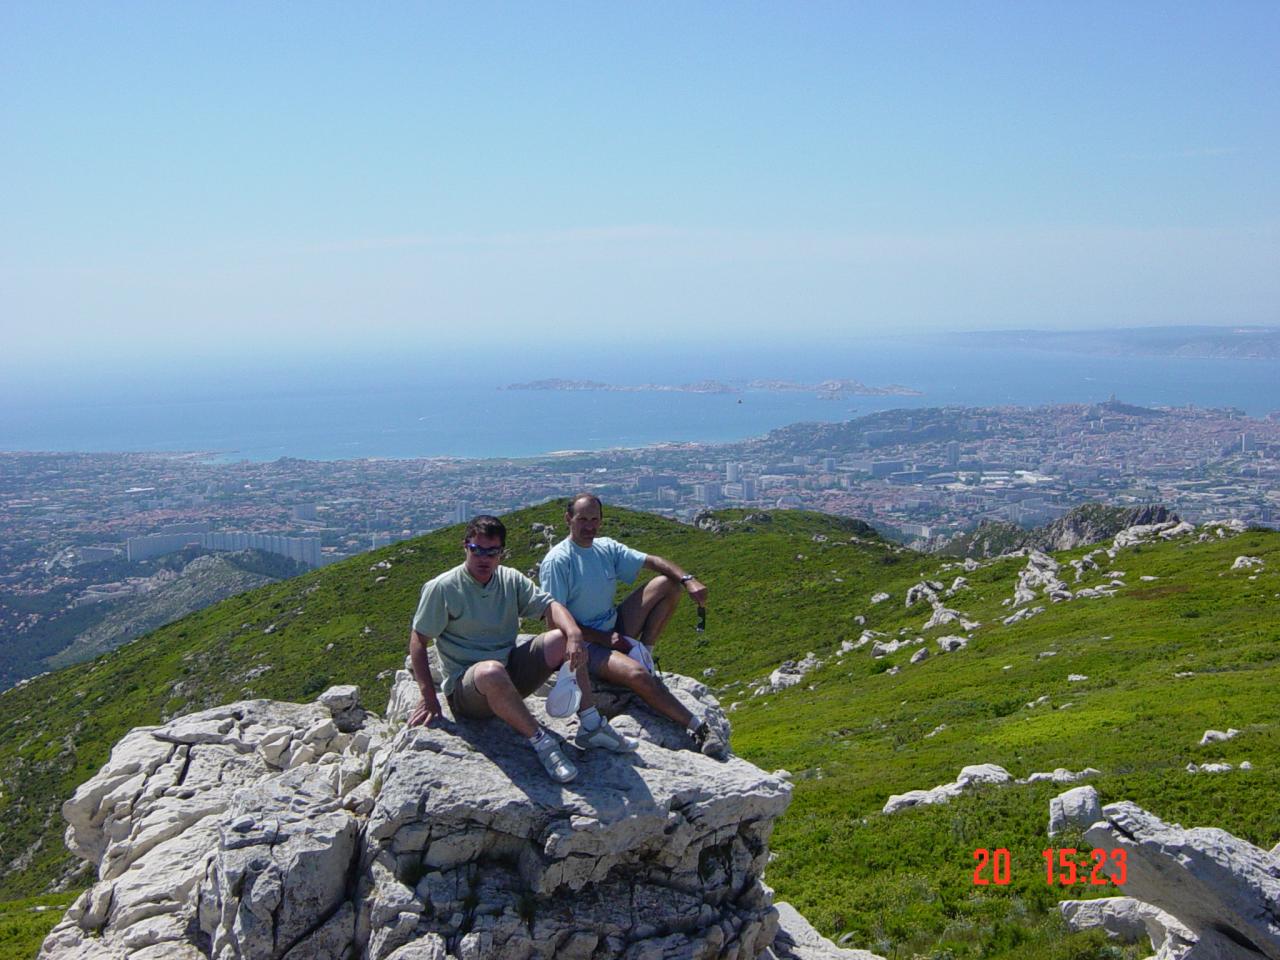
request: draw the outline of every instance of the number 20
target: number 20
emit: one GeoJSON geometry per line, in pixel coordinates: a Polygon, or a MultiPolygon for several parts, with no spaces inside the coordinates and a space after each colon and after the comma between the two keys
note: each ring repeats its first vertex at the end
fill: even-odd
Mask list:
{"type": "Polygon", "coordinates": [[[974,885],[1006,885],[1010,883],[1010,873],[1011,859],[1009,851],[1005,848],[998,848],[993,851],[983,848],[974,849],[973,856],[978,862],[974,869],[973,880],[974,885]],[[985,876],[983,872],[990,866],[990,877],[985,876]]]}

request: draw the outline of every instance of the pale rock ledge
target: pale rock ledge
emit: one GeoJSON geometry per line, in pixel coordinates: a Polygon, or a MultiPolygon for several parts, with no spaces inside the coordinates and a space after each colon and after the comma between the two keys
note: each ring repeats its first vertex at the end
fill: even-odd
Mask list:
{"type": "MultiPolygon", "coordinates": [[[[619,729],[642,740],[636,754],[574,753],[580,776],[566,787],[549,781],[528,746],[497,720],[408,730],[402,721],[417,695],[411,678],[399,671],[386,721],[363,711],[351,686],[328,691],[313,705],[248,700],[133,730],[117,744],[105,766],[64,804],[69,849],[97,865],[97,882],[69,908],[39,953],[49,960],[268,960],[653,960],[844,956],[800,921],[782,922],[762,879],[773,824],[790,803],[791,785],[736,757],[719,763],[683,747],[688,739],[675,726],[628,702],[626,692],[600,699],[619,729]]],[[[668,675],[674,694],[728,731],[717,701],[696,680],[668,675]]],[[[547,718],[537,697],[528,701],[541,721],[564,738],[573,723],[547,718]]]]}

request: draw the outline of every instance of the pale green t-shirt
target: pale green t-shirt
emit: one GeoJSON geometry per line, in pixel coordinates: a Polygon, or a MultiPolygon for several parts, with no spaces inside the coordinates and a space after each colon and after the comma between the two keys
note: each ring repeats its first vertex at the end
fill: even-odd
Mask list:
{"type": "Polygon", "coordinates": [[[424,584],[412,626],[418,633],[434,638],[445,676],[441,691],[448,696],[461,676],[473,663],[491,659],[506,663],[517,639],[520,619],[542,617],[553,598],[516,569],[499,565],[486,585],[479,584],[461,564],[424,584]]]}

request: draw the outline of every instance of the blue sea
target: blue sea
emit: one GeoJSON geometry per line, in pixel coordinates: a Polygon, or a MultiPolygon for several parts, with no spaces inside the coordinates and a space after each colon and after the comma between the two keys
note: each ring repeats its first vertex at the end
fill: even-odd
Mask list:
{"type": "Polygon", "coordinates": [[[937,342],[921,338],[767,350],[669,347],[660,352],[601,350],[598,359],[569,352],[514,355],[487,361],[421,356],[232,364],[193,361],[68,377],[8,374],[0,388],[0,451],[203,451],[223,460],[532,456],[560,450],[642,446],[663,441],[730,441],[762,435],[773,428],[800,421],[839,421],[890,408],[949,405],[983,406],[1102,401],[1112,396],[1139,405],[1232,406],[1256,416],[1280,410],[1280,362],[1099,356],[937,342]],[[735,385],[760,377],[812,382],[835,378],[855,379],[872,386],[896,383],[921,391],[921,396],[860,396],[831,401],[809,393],[749,391],[737,394],[509,391],[505,384],[547,378],[676,384],[711,378],[735,385]]]}

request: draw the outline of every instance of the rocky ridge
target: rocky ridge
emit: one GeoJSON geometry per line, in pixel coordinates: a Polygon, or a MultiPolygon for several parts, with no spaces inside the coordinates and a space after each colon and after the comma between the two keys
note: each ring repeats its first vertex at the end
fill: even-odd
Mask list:
{"type": "MultiPolygon", "coordinates": [[[[873,957],[836,948],[790,911],[779,937],[779,914],[762,879],[772,826],[790,802],[790,784],[735,757],[722,764],[685,749],[686,736],[672,724],[640,709],[615,716],[615,726],[642,742],[632,756],[596,751],[583,755],[579,780],[565,787],[547,780],[531,751],[499,721],[409,729],[403,725],[417,689],[408,671],[399,672],[385,720],[363,710],[354,687],[333,687],[309,705],[251,699],[176,718],[162,726],[135,728],[116,745],[107,764],[64,805],[68,847],[97,867],[97,883],[77,900],[44,943],[41,958],[160,960],[256,958],[393,960],[771,958],[802,960],[873,957]]],[[[674,695],[728,730],[719,706],[701,683],[669,674],[674,695]]],[[[571,732],[568,722],[546,717],[537,698],[530,701],[542,723],[562,738],[571,732]]],[[[601,701],[608,714],[630,706],[629,693],[615,692],[601,701]]]]}

